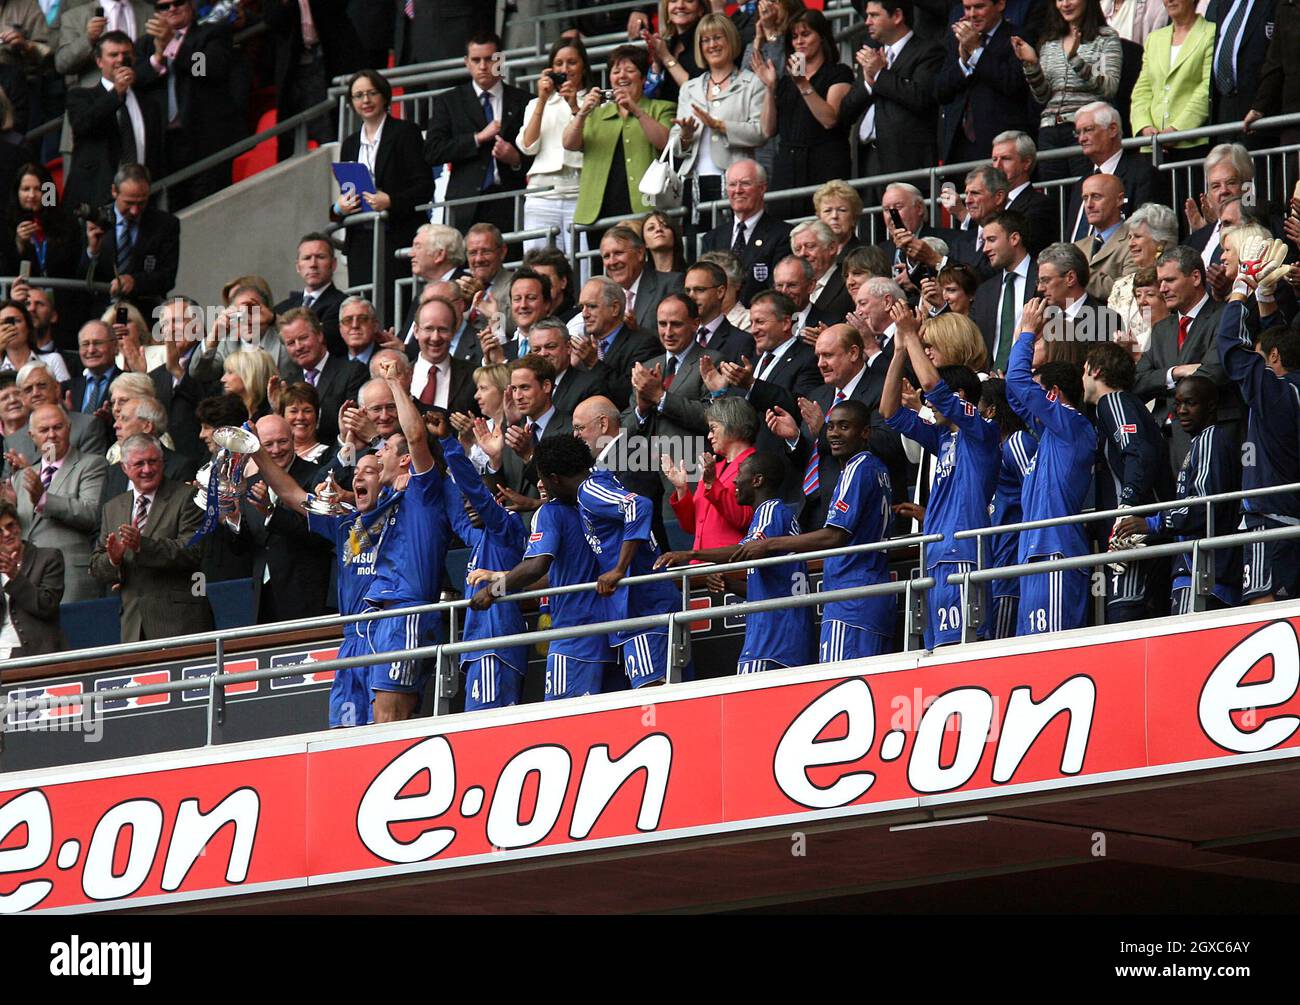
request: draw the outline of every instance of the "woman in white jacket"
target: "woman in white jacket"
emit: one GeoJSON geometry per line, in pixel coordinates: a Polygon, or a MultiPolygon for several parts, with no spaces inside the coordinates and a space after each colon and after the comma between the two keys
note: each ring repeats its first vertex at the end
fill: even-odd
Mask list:
{"type": "Polygon", "coordinates": [[[767,139],[760,122],[766,90],[756,75],[738,65],[743,49],[739,33],[732,21],[723,15],[710,14],[701,19],[695,33],[696,59],[705,71],[687,81],[680,91],[675,122],[680,134],[680,147],[685,157],[681,169],[682,176],[691,179],[687,187],[688,230],[712,229],[712,219],[696,219],[690,210],[695,204],[722,199],[726,170],[737,160],[752,158],[767,139]]]}
{"type": "MultiPolygon", "coordinates": [[[[534,158],[529,175],[524,207],[524,227],[529,230],[555,226],[561,229],[556,244],[568,255],[572,254],[570,229],[577,203],[580,174],[583,160],[583,152],[566,150],[562,142],[563,133],[576,114],[579,100],[585,95],[590,83],[590,72],[587,51],[580,40],[562,38],[551,49],[549,70],[543,72],[537,83],[537,95],[526,107],[523,126],[514,144],[522,153],[534,158]]],[[[535,238],[524,242],[525,251],[547,246],[547,238],[535,238]]]]}

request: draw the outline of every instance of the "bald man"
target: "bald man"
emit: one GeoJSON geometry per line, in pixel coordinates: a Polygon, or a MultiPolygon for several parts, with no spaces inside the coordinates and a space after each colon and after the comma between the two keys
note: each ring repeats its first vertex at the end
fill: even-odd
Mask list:
{"type": "Polygon", "coordinates": [[[582,401],[574,408],[572,420],[573,434],[584,442],[592,453],[595,465],[610,469],[629,491],[648,497],[653,504],[652,530],[661,548],[668,550],[669,546],[663,518],[663,481],[658,470],[658,459],[650,456],[650,444],[646,437],[634,431],[620,428],[621,413],[613,401],[605,396],[595,396],[582,401]]]}
{"type": "MultiPolygon", "coordinates": [[[[319,616],[334,608],[329,591],[333,543],[309,531],[306,519],[291,508],[282,505],[261,476],[254,474],[236,509],[226,517],[220,532],[227,536],[232,553],[253,555],[253,602],[259,624],[319,616]]],[[[318,480],[318,467],[295,456],[291,429],[283,416],[271,415],[258,420],[255,428],[260,442],[275,463],[306,491],[312,491],[318,480]]]]}
{"type": "Polygon", "coordinates": [[[1074,242],[1088,259],[1090,275],[1087,292],[1103,301],[1107,299],[1116,280],[1132,271],[1128,246],[1129,228],[1123,220],[1123,209],[1125,205],[1125,189],[1119,177],[1109,174],[1094,174],[1084,180],[1082,186],[1082,207],[1090,229],[1089,235],[1074,242]]]}

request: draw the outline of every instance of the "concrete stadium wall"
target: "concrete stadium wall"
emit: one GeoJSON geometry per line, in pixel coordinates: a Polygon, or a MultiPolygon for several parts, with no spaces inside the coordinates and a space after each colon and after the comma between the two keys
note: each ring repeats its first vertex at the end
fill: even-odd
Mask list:
{"type": "MultiPolygon", "coordinates": [[[[300,158],[277,165],[181,211],[181,256],[175,291],[194,297],[203,305],[219,305],[222,284],[239,275],[256,274],[267,279],[277,303],[301,282],[294,269],[296,239],[303,234],[327,226],[334,187],[331,165],[337,158],[337,144],[329,144],[300,158]]],[[[340,287],[345,286],[345,270],[341,269],[335,280],[340,287]]]]}

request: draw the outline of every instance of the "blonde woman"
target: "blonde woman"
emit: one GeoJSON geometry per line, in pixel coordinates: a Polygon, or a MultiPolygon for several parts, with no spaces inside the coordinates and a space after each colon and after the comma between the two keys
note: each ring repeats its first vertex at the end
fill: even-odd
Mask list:
{"type": "Polygon", "coordinates": [[[276,367],[271,355],[260,348],[233,353],[225,357],[221,382],[223,390],[240,398],[247,409],[251,420],[254,421],[272,412],[267,397],[268,382],[276,373],[276,367]]]}
{"type": "Polygon", "coordinates": [[[1128,249],[1133,271],[1115,281],[1108,299],[1108,306],[1120,314],[1123,329],[1133,347],[1140,352],[1145,352],[1150,340],[1151,325],[1160,318],[1151,319],[1135,294],[1135,279],[1137,272],[1154,267],[1160,255],[1178,243],[1178,221],[1172,209],[1159,203],[1147,203],[1138,208],[1129,219],[1129,234],[1128,249]]]}
{"type": "Polygon", "coordinates": [[[926,354],[936,368],[953,365],[965,365],[982,377],[987,375],[989,360],[987,347],[979,328],[969,316],[952,312],[946,312],[925,321],[922,327],[922,344],[926,354]]]}
{"type": "Polygon", "coordinates": [[[834,179],[823,184],[813,195],[814,210],[818,218],[832,231],[837,243],[836,262],[842,264],[847,253],[860,246],[862,242],[857,238],[857,226],[863,211],[863,204],[858,192],[842,180],[834,179]]]}

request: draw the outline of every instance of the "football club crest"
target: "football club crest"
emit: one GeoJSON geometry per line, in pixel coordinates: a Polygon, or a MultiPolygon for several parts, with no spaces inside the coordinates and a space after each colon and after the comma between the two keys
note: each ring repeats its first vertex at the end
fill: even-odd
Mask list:
{"type": "Polygon", "coordinates": [[[755,263],[752,269],[752,274],[754,279],[759,282],[766,282],[769,277],[769,268],[767,263],[755,263]]]}

